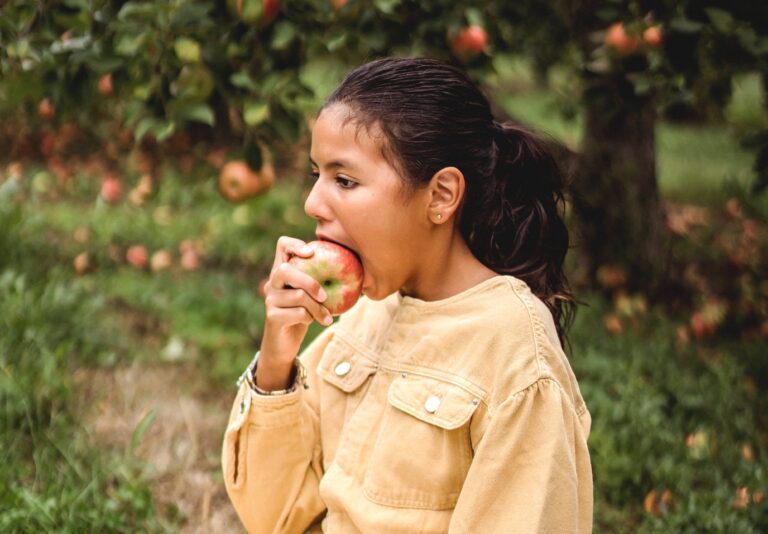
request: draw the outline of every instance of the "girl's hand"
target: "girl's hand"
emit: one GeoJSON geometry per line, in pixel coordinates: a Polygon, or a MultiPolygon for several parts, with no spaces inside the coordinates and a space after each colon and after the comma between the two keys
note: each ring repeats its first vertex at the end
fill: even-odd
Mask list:
{"type": "Polygon", "coordinates": [[[257,369],[256,382],[260,388],[268,390],[288,388],[293,363],[309,326],[314,319],[325,326],[332,323],[331,314],[321,303],[326,299],[326,295],[320,284],[308,275],[291,266],[288,262],[293,255],[305,258],[311,257],[314,253],[303,241],[283,236],[278,239],[274,264],[265,288],[265,327],[261,347],[261,355],[257,369]]]}

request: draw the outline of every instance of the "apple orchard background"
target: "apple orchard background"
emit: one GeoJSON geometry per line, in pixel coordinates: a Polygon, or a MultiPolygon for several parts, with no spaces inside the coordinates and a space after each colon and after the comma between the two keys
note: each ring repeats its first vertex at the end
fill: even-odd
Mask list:
{"type": "Polygon", "coordinates": [[[344,73],[365,60],[386,55],[430,55],[461,66],[488,91],[500,119],[512,117],[546,133],[570,177],[566,217],[574,239],[567,270],[582,304],[570,336],[570,358],[595,421],[589,443],[595,473],[595,532],[765,532],[768,528],[768,422],[765,390],[768,385],[768,197],[768,13],[764,3],[741,0],[570,0],[505,2],[429,0],[132,0],[0,1],[0,459],[0,531],[235,532],[241,529],[225,496],[219,468],[220,443],[237,377],[259,344],[264,313],[259,286],[267,274],[278,235],[309,239],[314,227],[301,208],[309,186],[307,123],[344,73]]]}

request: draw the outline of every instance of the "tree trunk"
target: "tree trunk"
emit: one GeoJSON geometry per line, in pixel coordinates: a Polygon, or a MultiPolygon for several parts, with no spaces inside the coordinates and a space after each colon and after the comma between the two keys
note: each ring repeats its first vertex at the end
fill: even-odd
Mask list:
{"type": "Polygon", "coordinates": [[[588,78],[584,96],[585,116],[585,128],[573,186],[572,204],[579,223],[577,239],[586,256],[586,265],[581,266],[591,281],[595,281],[598,268],[603,265],[617,265],[625,270],[631,288],[651,289],[649,285],[660,278],[664,264],[664,218],[657,186],[655,132],[656,114],[653,99],[637,97],[631,84],[621,75],[611,74],[588,78]]]}

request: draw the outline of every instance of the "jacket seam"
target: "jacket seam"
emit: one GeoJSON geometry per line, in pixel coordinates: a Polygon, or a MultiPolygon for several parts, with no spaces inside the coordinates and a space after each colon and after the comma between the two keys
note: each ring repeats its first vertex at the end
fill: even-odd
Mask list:
{"type": "Polygon", "coordinates": [[[359,341],[351,334],[339,328],[336,336],[340,341],[344,342],[351,348],[362,353],[362,355],[376,364],[379,370],[387,371],[395,373],[404,371],[418,376],[442,381],[460,388],[474,396],[487,405],[489,393],[483,388],[468,379],[425,366],[416,366],[405,364],[393,365],[374,351],[359,341]]]}

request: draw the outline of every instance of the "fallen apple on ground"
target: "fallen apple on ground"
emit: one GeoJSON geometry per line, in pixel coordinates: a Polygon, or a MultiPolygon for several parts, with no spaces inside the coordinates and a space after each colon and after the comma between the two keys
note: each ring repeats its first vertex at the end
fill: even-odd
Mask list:
{"type": "Polygon", "coordinates": [[[145,246],[141,245],[134,245],[129,247],[126,253],[126,258],[127,262],[136,268],[142,270],[146,267],[149,259],[148,252],[145,246]]]}
{"type": "Polygon", "coordinates": [[[116,177],[109,175],[103,179],[100,194],[103,200],[109,203],[114,203],[118,201],[122,194],[122,186],[120,181],[116,177]]]}
{"type": "Polygon", "coordinates": [[[363,280],[363,268],[356,255],[348,249],[335,243],[317,240],[306,244],[315,252],[310,258],[303,258],[294,256],[290,259],[289,263],[318,281],[328,297],[323,304],[333,316],[337,316],[351,308],[359,298],[361,293],[363,280]]]}

